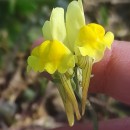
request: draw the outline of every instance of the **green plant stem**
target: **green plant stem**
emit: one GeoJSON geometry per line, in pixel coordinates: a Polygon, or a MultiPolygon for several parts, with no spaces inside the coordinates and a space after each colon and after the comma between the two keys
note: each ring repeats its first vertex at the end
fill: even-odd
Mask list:
{"type": "Polygon", "coordinates": [[[87,99],[87,107],[89,110],[92,117],[93,123],[93,130],[98,130],[98,122],[97,115],[94,109],[89,101],[87,99]]]}
{"type": "Polygon", "coordinates": [[[81,99],[81,95],[79,93],[79,85],[80,87],[77,74],[77,67],[75,67],[74,70],[75,74],[74,79],[74,83],[75,81],[76,87],[75,92],[79,99],[80,101],[81,99]]]}

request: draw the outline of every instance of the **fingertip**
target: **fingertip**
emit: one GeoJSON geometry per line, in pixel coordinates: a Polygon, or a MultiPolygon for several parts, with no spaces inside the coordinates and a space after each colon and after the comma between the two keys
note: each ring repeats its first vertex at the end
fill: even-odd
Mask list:
{"type": "Polygon", "coordinates": [[[130,89],[130,79],[129,81],[130,73],[130,42],[120,41],[114,41],[113,45],[112,46],[112,50],[110,51],[106,51],[102,60],[94,65],[93,68],[93,72],[94,76],[91,80],[89,92],[99,93],[103,93],[113,97],[116,99],[121,101],[129,105],[130,105],[130,95],[129,97],[130,89]]]}

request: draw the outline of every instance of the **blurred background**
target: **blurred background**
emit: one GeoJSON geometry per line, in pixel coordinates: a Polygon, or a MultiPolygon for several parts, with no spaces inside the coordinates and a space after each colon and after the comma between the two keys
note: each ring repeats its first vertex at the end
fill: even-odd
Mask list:
{"type": "MultiPolygon", "coordinates": [[[[26,61],[31,49],[32,44],[38,39],[42,37],[42,27],[45,21],[49,19],[52,8],[59,6],[64,8],[65,10],[70,0],[0,0],[0,130],[43,130],[51,128],[55,128],[67,124],[67,121],[63,105],[55,84],[51,82],[42,74],[31,72],[26,74],[26,61]]],[[[130,16],[130,0],[84,0],[83,4],[86,18],[86,23],[93,22],[99,23],[103,25],[106,29],[112,31],[115,35],[115,39],[119,40],[123,40],[130,41],[130,24],[129,20],[130,16]]],[[[93,106],[97,114],[98,120],[102,120],[119,117],[125,117],[130,115],[130,107],[102,94],[93,94],[89,95],[89,99],[93,106]]],[[[84,118],[80,122],[92,121],[91,110],[87,110],[84,118]]]]}

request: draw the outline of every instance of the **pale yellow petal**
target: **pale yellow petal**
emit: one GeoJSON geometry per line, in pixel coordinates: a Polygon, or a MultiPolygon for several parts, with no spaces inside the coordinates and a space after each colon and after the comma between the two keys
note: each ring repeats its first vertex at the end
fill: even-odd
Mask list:
{"type": "Polygon", "coordinates": [[[66,31],[64,17],[64,9],[62,8],[56,8],[52,10],[52,13],[50,19],[50,27],[52,35],[53,40],[57,40],[63,42],[63,44],[66,38],[66,31]]]}
{"type": "Polygon", "coordinates": [[[36,72],[42,72],[44,69],[44,64],[41,63],[43,62],[39,60],[41,59],[36,56],[32,56],[34,55],[30,56],[29,56],[27,61],[28,63],[28,68],[29,68],[35,71],[36,72]]]}
{"type": "Polygon", "coordinates": [[[78,3],[80,8],[84,13],[83,7],[82,0],[78,0],[78,3]]]}
{"type": "Polygon", "coordinates": [[[43,26],[42,30],[44,39],[47,40],[52,40],[52,36],[50,26],[50,21],[46,21],[43,26]]]}
{"type": "Polygon", "coordinates": [[[103,41],[106,46],[110,49],[111,49],[111,44],[113,43],[114,39],[114,34],[111,32],[107,32],[104,37],[104,40],[103,41]]]}
{"type": "Polygon", "coordinates": [[[69,5],[67,9],[66,18],[66,27],[67,31],[68,45],[67,45],[72,52],[74,52],[74,45],[78,34],[78,30],[79,31],[81,27],[85,25],[85,21],[84,14],[82,7],[81,8],[82,4],[80,0],[79,2],[77,1],[72,1],[69,5]]]}
{"type": "Polygon", "coordinates": [[[67,66],[71,68],[75,66],[75,58],[71,52],[69,55],[64,57],[63,60],[59,66],[58,71],[61,73],[65,73],[66,71],[66,69],[64,69],[68,67],[67,66]],[[66,66],[66,67],[62,67],[62,66],[66,66]]]}
{"type": "Polygon", "coordinates": [[[104,52],[106,48],[103,44],[101,47],[96,44],[97,43],[93,43],[92,42],[93,46],[88,44],[86,46],[78,47],[77,50],[76,54],[78,51],[78,54],[76,55],[89,56],[94,59],[95,62],[97,62],[101,60],[104,54],[104,52]]]}

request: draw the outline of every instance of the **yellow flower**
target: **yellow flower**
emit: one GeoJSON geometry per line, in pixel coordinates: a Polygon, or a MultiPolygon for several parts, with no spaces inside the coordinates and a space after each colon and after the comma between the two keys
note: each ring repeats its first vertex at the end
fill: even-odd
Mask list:
{"type": "Polygon", "coordinates": [[[64,19],[64,9],[62,8],[58,8],[58,7],[54,9],[53,9],[50,17],[50,21],[46,21],[44,24],[42,29],[44,38],[46,40],[57,40],[63,43],[65,43],[66,37],[66,31],[64,19]]]}
{"type": "Polygon", "coordinates": [[[64,19],[64,10],[61,8],[56,8],[54,9],[53,9],[51,14],[50,21],[46,21],[42,29],[45,41],[38,46],[33,49],[31,53],[31,56],[28,57],[28,67],[29,69],[33,69],[35,71],[41,72],[46,71],[51,74],[53,74],[56,72],[58,72],[63,86],[58,87],[60,93],[63,100],[63,101],[67,115],[70,126],[72,126],[74,123],[74,111],[78,120],[79,119],[81,118],[79,110],[77,101],[75,96],[71,85],[70,78],[67,78],[66,74],[65,74],[67,71],[75,66],[75,61],[74,56],[70,50],[66,47],[66,40],[67,42],[66,35],[66,31],[64,19]]]}
{"type": "Polygon", "coordinates": [[[107,32],[105,35],[105,31],[104,29],[101,25],[93,23],[91,23],[89,24],[84,26],[79,30],[78,37],[76,43],[76,53],[77,55],[88,56],[92,58],[93,60],[94,58],[94,62],[96,62],[102,59],[102,58],[104,54],[104,50],[105,52],[106,47],[111,48],[111,45],[114,39],[114,36],[112,32],[107,32]]]}
{"type": "Polygon", "coordinates": [[[69,68],[73,68],[75,66],[75,62],[74,57],[71,52],[65,45],[64,43],[66,39],[66,32],[64,18],[64,10],[61,8],[57,8],[53,9],[51,14],[50,21],[46,21],[42,29],[43,30],[43,34],[46,41],[45,41],[40,45],[33,49],[31,55],[28,59],[28,63],[29,67],[36,71],[37,71],[41,72],[45,70],[49,73],[52,74],[57,71],[61,73],[65,73],[69,68]]]}
{"type": "MultiPolygon", "coordinates": [[[[93,63],[97,62],[101,60],[104,54],[105,48],[111,48],[111,45],[114,39],[114,36],[112,32],[107,32],[105,35],[105,29],[101,25],[93,23],[86,25],[85,20],[82,2],[82,0],[72,1],[68,6],[65,19],[64,21],[64,8],[57,8],[53,9],[50,17],[50,21],[46,21],[43,26],[42,30],[45,41],[41,44],[33,49],[30,56],[28,58],[28,69],[32,69],[35,71],[41,72],[46,71],[51,74],[58,73],[63,86],[58,86],[58,89],[62,98],[67,115],[70,126],[74,125],[74,113],[79,121],[80,117],[81,118],[79,110],[77,101],[71,83],[71,78],[73,81],[74,77],[72,76],[66,76],[70,74],[70,71],[73,75],[73,68],[77,73],[77,65],[82,71],[82,95],[81,93],[82,101],[82,115],[84,115],[86,103],[87,93],[89,85],[92,67],[93,63]],[[76,63],[76,68],[75,66],[76,63]]],[[[78,82],[75,86],[77,87],[78,82]]]]}
{"type": "Polygon", "coordinates": [[[42,72],[46,70],[48,73],[52,74],[57,71],[61,73],[65,73],[68,69],[69,68],[73,68],[75,64],[73,63],[75,63],[74,58],[72,54],[66,46],[60,42],[56,40],[53,40],[51,41],[48,40],[44,42],[43,43],[36,47],[32,50],[31,56],[29,56],[28,61],[28,65],[35,71],[37,71],[42,72]]]}
{"type": "Polygon", "coordinates": [[[86,103],[87,94],[90,80],[91,72],[93,63],[98,61],[101,60],[104,54],[106,47],[111,48],[111,45],[114,39],[114,36],[112,32],[107,32],[105,35],[105,31],[104,29],[101,25],[92,23],[87,25],[86,25],[82,27],[79,31],[78,37],[76,42],[75,49],[77,51],[75,51],[78,56],[79,62],[78,64],[81,66],[80,62],[81,63],[84,64],[82,68],[82,115],[84,115],[86,103]]]}
{"type": "Polygon", "coordinates": [[[103,57],[106,47],[111,48],[111,45],[114,39],[114,36],[112,32],[107,32],[105,35],[105,31],[104,29],[101,25],[93,23],[86,25],[85,26],[85,21],[82,3],[82,1],[80,0],[76,1],[74,1],[70,3],[67,9],[66,19],[66,23],[67,37],[69,42],[69,46],[72,52],[75,52],[75,54],[77,57],[77,63],[82,69],[82,115],[84,115],[86,103],[87,93],[89,85],[91,73],[91,71],[93,63],[94,63],[98,61],[103,57]]]}

